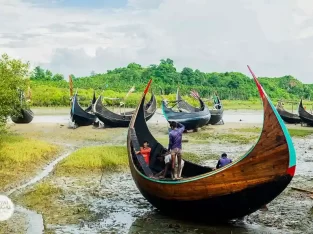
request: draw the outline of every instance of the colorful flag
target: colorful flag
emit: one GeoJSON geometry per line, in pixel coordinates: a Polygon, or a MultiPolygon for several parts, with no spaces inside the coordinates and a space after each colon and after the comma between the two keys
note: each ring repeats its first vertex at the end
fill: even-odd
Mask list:
{"type": "Polygon", "coordinates": [[[196,99],[199,99],[200,97],[198,93],[199,92],[197,92],[193,90],[190,92],[190,95],[196,99]]]}

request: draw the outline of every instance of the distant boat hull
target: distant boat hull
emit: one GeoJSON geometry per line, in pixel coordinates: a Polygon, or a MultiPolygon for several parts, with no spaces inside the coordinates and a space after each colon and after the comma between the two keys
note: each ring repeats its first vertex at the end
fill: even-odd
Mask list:
{"type": "Polygon", "coordinates": [[[213,125],[217,124],[222,120],[223,116],[223,109],[220,109],[216,110],[209,110],[211,114],[211,117],[208,123],[209,126],[209,124],[213,125]]]}
{"type": "Polygon", "coordinates": [[[278,107],[276,108],[279,114],[284,121],[284,122],[292,124],[296,124],[301,123],[301,121],[300,117],[296,114],[295,114],[288,112],[281,107],[278,107]]]}
{"type": "Polygon", "coordinates": [[[210,112],[204,103],[200,100],[202,104],[202,106],[200,110],[196,112],[177,112],[168,107],[166,103],[163,99],[162,104],[162,108],[163,114],[167,121],[170,122],[175,121],[173,122],[178,122],[184,125],[185,126],[185,130],[193,130],[201,127],[206,125],[209,121],[211,117],[211,116],[210,112]]]}
{"type": "Polygon", "coordinates": [[[21,109],[21,116],[11,116],[11,119],[14,123],[19,124],[27,124],[31,122],[33,120],[34,114],[30,109],[21,109]]]}
{"type": "Polygon", "coordinates": [[[78,126],[87,126],[91,125],[95,122],[96,118],[97,117],[93,114],[88,113],[84,110],[82,108],[78,103],[77,94],[75,94],[73,98],[73,101],[71,111],[70,113],[72,122],[73,122],[78,126]]]}
{"type": "Polygon", "coordinates": [[[302,98],[299,105],[299,110],[298,108],[299,114],[300,119],[301,117],[302,122],[306,123],[309,126],[313,126],[313,115],[307,112],[304,108],[302,102],[302,98]]]}
{"type": "MultiPolygon", "coordinates": [[[[105,126],[114,128],[121,127],[128,127],[134,111],[125,112],[124,114],[118,114],[111,111],[105,107],[102,103],[101,96],[96,100],[93,111],[99,120],[104,123],[105,126]]],[[[146,108],[145,117],[146,121],[150,120],[153,116],[154,115],[157,108],[157,104],[155,96],[152,94],[150,101],[147,103],[146,108]]]]}
{"type": "MultiPolygon", "coordinates": [[[[188,111],[189,112],[199,112],[200,110],[200,108],[192,106],[182,99],[182,98],[179,92],[179,89],[177,89],[176,99],[179,109],[188,111]]],[[[205,124],[210,125],[208,124],[214,125],[218,123],[222,120],[223,116],[223,108],[221,105],[221,103],[219,103],[221,107],[220,109],[210,109],[209,111],[211,116],[209,121],[205,124]]],[[[200,100],[200,104],[201,106],[201,102],[200,100]]]]}

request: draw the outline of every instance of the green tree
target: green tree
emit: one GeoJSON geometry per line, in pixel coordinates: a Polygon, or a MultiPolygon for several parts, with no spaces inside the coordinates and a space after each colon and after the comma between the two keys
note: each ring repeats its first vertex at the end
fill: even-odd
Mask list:
{"type": "Polygon", "coordinates": [[[19,90],[25,91],[27,83],[27,78],[29,71],[29,63],[25,63],[18,59],[11,59],[7,54],[3,54],[0,59],[0,127],[3,128],[6,122],[6,120],[9,116],[14,114],[18,114],[21,103],[19,97],[19,90]]]}
{"type": "Polygon", "coordinates": [[[52,81],[60,81],[64,80],[64,76],[60,74],[55,74],[54,76],[53,74],[52,81]]]}
{"type": "Polygon", "coordinates": [[[32,80],[45,80],[45,73],[44,69],[43,69],[39,66],[37,66],[33,71],[30,78],[32,80]]]}

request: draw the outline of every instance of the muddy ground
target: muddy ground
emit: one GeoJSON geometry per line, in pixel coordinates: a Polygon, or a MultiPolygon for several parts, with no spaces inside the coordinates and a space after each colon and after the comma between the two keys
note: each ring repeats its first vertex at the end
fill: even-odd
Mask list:
{"type": "MultiPolygon", "coordinates": [[[[53,195],[47,200],[38,201],[38,210],[32,210],[30,206],[28,212],[20,208],[9,221],[3,223],[7,228],[1,230],[8,230],[12,233],[41,233],[41,229],[45,229],[45,233],[181,233],[313,233],[313,201],[308,194],[294,190],[290,187],[295,187],[313,190],[313,135],[305,138],[293,138],[297,154],[297,169],[296,174],[290,185],[284,192],[268,205],[268,211],[258,211],[242,219],[225,224],[209,225],[182,220],[178,220],[165,216],[154,209],[142,196],[135,185],[129,172],[105,174],[100,183],[101,174],[96,172],[81,175],[65,176],[59,176],[46,171],[38,172],[39,177],[25,188],[18,189],[9,195],[18,206],[25,207],[24,199],[40,183],[48,184],[63,191],[59,194],[53,195]],[[38,214],[44,221],[42,227],[38,214]],[[49,209],[44,204],[49,201],[49,209]]],[[[66,123],[41,123],[36,122],[26,125],[12,125],[10,130],[32,137],[63,145],[65,150],[73,151],[82,147],[93,145],[125,145],[127,129],[99,129],[91,127],[81,127],[74,130],[68,128],[66,123]]],[[[222,142],[206,142],[196,143],[192,141],[192,135],[186,134],[183,138],[191,140],[184,144],[184,151],[196,153],[203,156],[202,164],[214,166],[221,152],[227,152],[231,158],[236,159],[249,149],[255,141],[243,144],[233,144],[222,142]]],[[[234,132],[238,129],[260,127],[260,123],[246,123],[236,119],[235,123],[227,123],[202,129],[199,133],[208,131],[217,133],[234,132]]],[[[163,141],[167,141],[166,124],[156,121],[149,123],[150,129],[154,136],[163,141]]],[[[239,133],[248,137],[250,133],[239,133]]]]}

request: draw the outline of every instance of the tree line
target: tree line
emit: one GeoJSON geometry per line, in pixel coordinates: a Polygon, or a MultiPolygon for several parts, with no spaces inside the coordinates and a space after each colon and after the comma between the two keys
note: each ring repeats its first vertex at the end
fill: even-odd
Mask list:
{"type": "MultiPolygon", "coordinates": [[[[169,59],[162,59],[158,65],[154,64],[144,67],[136,63],[131,63],[126,67],[116,68],[113,70],[109,70],[105,73],[99,73],[91,72],[90,76],[82,77],[77,77],[71,74],[73,80],[74,88],[83,89],[106,90],[111,90],[117,92],[127,92],[133,84],[137,89],[142,90],[151,77],[153,80],[153,92],[156,94],[162,94],[166,95],[175,93],[178,85],[182,93],[188,94],[191,88],[197,90],[202,97],[210,97],[213,93],[217,93],[221,99],[238,100],[247,100],[259,98],[254,82],[250,77],[238,72],[231,72],[219,73],[215,72],[207,73],[187,67],[183,68],[179,73],[174,65],[174,61],[169,59]]],[[[304,84],[289,74],[285,76],[272,78],[268,77],[260,77],[259,80],[271,98],[276,99],[292,99],[297,100],[302,97],[306,99],[311,99],[313,95],[313,84],[304,84]]],[[[32,86],[47,86],[59,88],[68,88],[68,83],[61,74],[57,74],[53,75],[49,70],[45,70],[37,66],[30,77],[32,86]]]]}

